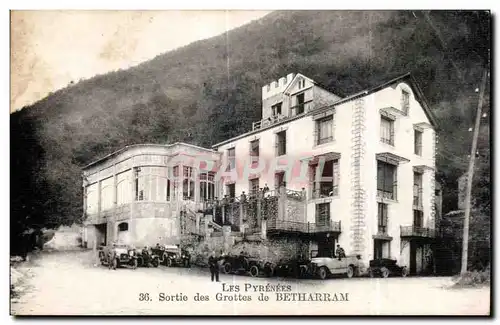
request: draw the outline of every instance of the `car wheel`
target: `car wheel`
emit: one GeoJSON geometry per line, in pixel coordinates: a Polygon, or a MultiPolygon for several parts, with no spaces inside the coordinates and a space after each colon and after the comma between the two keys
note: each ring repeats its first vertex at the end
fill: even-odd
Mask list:
{"type": "Polygon", "coordinates": [[[318,271],[318,275],[321,280],[323,280],[327,278],[328,272],[326,268],[327,267],[321,266],[323,267],[320,267],[318,271]]]}
{"type": "Polygon", "coordinates": [[[166,263],[167,267],[172,267],[173,263],[171,259],[169,258],[167,258],[166,263]]]}
{"type": "Polygon", "coordinates": [[[352,266],[348,266],[347,271],[347,276],[348,278],[352,278],[354,275],[354,268],[352,266]]]}
{"type": "Polygon", "coordinates": [[[405,267],[403,267],[402,270],[401,275],[402,277],[406,277],[408,274],[409,273],[407,268],[405,267]]]}
{"type": "Polygon", "coordinates": [[[368,273],[369,273],[370,278],[374,278],[375,276],[375,271],[373,269],[369,269],[368,273]]]}
{"type": "Polygon", "coordinates": [[[159,265],[159,260],[157,259],[153,259],[152,262],[153,267],[158,267],[159,265]]]}
{"type": "Polygon", "coordinates": [[[255,265],[253,265],[250,269],[250,275],[253,277],[257,277],[259,274],[259,268],[255,265]]]}
{"type": "Polygon", "coordinates": [[[136,258],[137,266],[145,266],[144,263],[143,259],[142,258],[138,258],[137,260],[136,258]]]}
{"type": "Polygon", "coordinates": [[[112,269],[115,270],[117,269],[115,268],[117,268],[119,264],[118,259],[113,259],[112,264],[111,262],[112,266],[112,269]]]}
{"type": "Polygon", "coordinates": [[[224,273],[226,274],[230,274],[232,269],[231,264],[228,262],[226,262],[223,267],[224,273]]]}
{"type": "Polygon", "coordinates": [[[386,267],[382,267],[381,270],[381,274],[383,278],[388,278],[390,274],[389,268],[388,270],[386,267]]]}

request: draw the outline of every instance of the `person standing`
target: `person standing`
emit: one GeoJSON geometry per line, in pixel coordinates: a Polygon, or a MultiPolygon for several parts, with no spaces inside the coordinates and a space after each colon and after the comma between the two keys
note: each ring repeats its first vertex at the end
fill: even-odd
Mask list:
{"type": "Polygon", "coordinates": [[[209,266],[211,275],[211,281],[213,282],[215,277],[216,282],[220,282],[219,279],[219,266],[218,262],[219,258],[217,257],[216,256],[215,251],[212,251],[212,253],[208,261],[209,266]]]}
{"type": "Polygon", "coordinates": [[[346,255],[344,249],[339,245],[337,245],[336,254],[338,259],[341,260],[341,259],[346,257],[346,255]]]}

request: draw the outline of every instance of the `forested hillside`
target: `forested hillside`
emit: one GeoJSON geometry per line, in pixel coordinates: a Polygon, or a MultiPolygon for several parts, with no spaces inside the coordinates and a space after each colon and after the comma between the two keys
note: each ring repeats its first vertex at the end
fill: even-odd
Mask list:
{"type": "MultiPolygon", "coordinates": [[[[260,103],[261,86],[288,73],[299,72],[325,85],[341,95],[348,95],[409,71],[414,74],[440,123],[438,166],[440,180],[444,186],[444,212],[457,208],[457,178],[466,171],[472,136],[469,129],[473,124],[478,98],[477,92],[490,45],[490,17],[488,12],[419,12],[303,11],[289,12],[273,12],[261,19],[217,37],[197,42],[159,56],[134,68],[105,74],[71,85],[18,112],[11,114],[11,230],[15,233],[33,223],[51,226],[80,220],[82,215],[81,167],[86,164],[113,151],[134,143],[165,143],[181,141],[207,146],[249,130],[253,121],[260,119],[260,103]]],[[[483,125],[478,152],[479,161],[475,194],[477,204],[489,208],[489,114],[482,121],[483,125]]],[[[484,110],[489,113],[489,88],[484,110]]]]}

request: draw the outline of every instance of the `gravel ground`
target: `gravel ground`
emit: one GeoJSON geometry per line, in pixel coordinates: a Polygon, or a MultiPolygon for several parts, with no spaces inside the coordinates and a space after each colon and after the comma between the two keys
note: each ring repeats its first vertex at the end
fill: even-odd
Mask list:
{"type": "Polygon", "coordinates": [[[488,315],[490,308],[490,288],[449,289],[453,281],[448,277],[417,277],[380,279],[360,278],[352,279],[304,280],[273,278],[254,278],[221,274],[219,283],[210,281],[210,276],[206,269],[165,268],[167,267],[110,270],[102,266],[95,266],[92,252],[63,252],[43,253],[26,265],[15,268],[26,276],[17,288],[20,296],[11,300],[11,311],[12,315],[256,315],[475,315],[488,315]],[[277,301],[279,297],[292,299],[292,295],[279,295],[273,291],[265,291],[266,285],[283,286],[288,293],[321,293],[321,299],[325,300],[328,295],[332,301],[277,301]],[[208,301],[194,301],[196,294],[208,297],[208,301]],[[269,301],[259,301],[260,290],[268,297],[269,301]],[[231,285],[234,291],[238,285],[239,292],[222,291],[231,285]],[[246,298],[252,301],[240,301],[246,298]]]}

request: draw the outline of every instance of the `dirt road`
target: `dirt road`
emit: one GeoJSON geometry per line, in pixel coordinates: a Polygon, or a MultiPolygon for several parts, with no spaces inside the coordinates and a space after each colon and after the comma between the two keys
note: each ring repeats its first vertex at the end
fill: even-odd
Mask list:
{"type": "Polygon", "coordinates": [[[101,266],[94,266],[91,252],[45,253],[33,262],[29,272],[32,276],[26,280],[24,293],[12,303],[11,310],[14,315],[223,315],[250,315],[254,314],[273,315],[308,315],[312,314],[335,315],[485,315],[489,313],[490,295],[489,288],[459,289],[447,289],[452,283],[451,278],[443,277],[374,279],[366,278],[350,279],[304,280],[221,275],[221,283],[211,282],[208,271],[195,268],[190,269],[166,267],[110,270],[101,266]],[[195,301],[194,296],[205,296],[209,301],[195,301]],[[269,301],[260,301],[259,296],[268,297],[269,301]],[[323,301],[297,301],[311,298],[323,301]],[[276,292],[278,284],[283,291],[276,292]]]}

